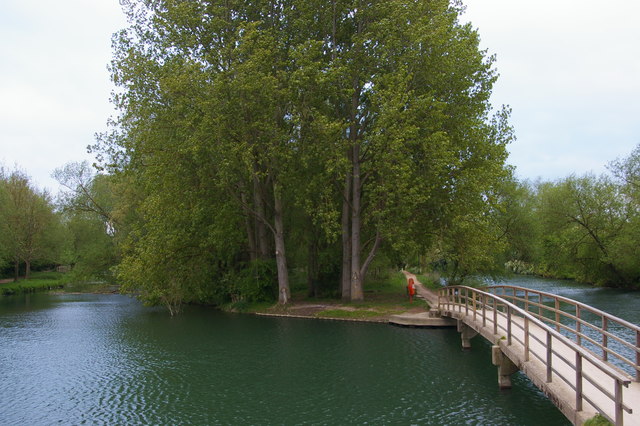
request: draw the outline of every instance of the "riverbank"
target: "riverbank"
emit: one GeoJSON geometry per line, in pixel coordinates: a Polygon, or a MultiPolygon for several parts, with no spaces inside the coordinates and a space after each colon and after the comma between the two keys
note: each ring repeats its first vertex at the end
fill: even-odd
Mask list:
{"type": "Polygon", "coordinates": [[[294,296],[290,304],[250,307],[242,312],[263,316],[298,318],[310,318],[314,319],[387,323],[392,316],[404,314],[416,314],[428,312],[430,308],[425,294],[426,290],[415,275],[404,270],[399,273],[394,274],[382,283],[372,285],[365,293],[365,300],[361,302],[343,302],[333,299],[310,299],[301,295],[294,296]],[[413,301],[409,301],[406,291],[406,280],[411,276],[417,284],[418,297],[414,297],[413,301]]]}
{"type": "Polygon", "coordinates": [[[34,273],[30,279],[22,279],[15,281],[12,279],[6,279],[0,280],[0,295],[9,295],[31,293],[42,291],[58,290],[63,288],[65,284],[61,280],[61,275],[58,273],[48,273],[34,273]]]}
{"type": "MultiPolygon", "coordinates": [[[[273,316],[295,318],[311,318],[315,319],[386,323],[393,315],[425,313],[429,311],[429,305],[423,298],[417,297],[410,303],[406,290],[407,271],[391,273],[368,284],[363,302],[345,302],[332,298],[309,298],[304,291],[294,292],[290,303],[284,306],[277,304],[234,304],[217,307],[224,311],[247,313],[262,316],[273,316]]],[[[56,294],[111,294],[118,293],[119,287],[103,283],[72,283],[61,273],[52,272],[48,273],[35,273],[31,279],[14,282],[7,282],[0,284],[0,295],[32,293],[41,291],[56,294]]],[[[418,279],[414,274],[410,274],[418,284],[418,279]]],[[[420,297],[421,287],[418,288],[420,297]]]]}
{"type": "Polygon", "coordinates": [[[72,282],[69,277],[64,273],[52,271],[44,271],[42,272],[34,272],[29,279],[22,278],[17,281],[10,279],[4,279],[0,280],[0,295],[7,295],[26,294],[40,292],[47,292],[71,294],[91,293],[98,294],[105,294],[118,293],[119,286],[110,284],[103,282],[72,282]]]}

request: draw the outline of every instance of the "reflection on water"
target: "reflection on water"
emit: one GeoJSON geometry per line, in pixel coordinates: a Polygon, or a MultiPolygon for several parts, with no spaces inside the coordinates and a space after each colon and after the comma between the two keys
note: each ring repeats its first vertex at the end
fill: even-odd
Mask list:
{"type": "Polygon", "coordinates": [[[171,318],[161,310],[144,307],[131,298],[113,295],[40,295],[0,297],[0,424],[364,424],[420,424],[441,425],[480,424],[511,425],[568,424],[560,412],[521,375],[517,373],[512,391],[499,391],[495,368],[491,365],[489,344],[480,338],[474,339],[472,351],[462,351],[458,334],[452,330],[406,329],[377,324],[271,318],[227,314],[204,308],[191,308],[178,318],[171,318]]]}

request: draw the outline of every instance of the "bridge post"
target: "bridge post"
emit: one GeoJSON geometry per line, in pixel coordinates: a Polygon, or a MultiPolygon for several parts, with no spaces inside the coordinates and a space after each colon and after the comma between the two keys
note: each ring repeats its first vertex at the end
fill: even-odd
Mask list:
{"type": "Polygon", "coordinates": [[[461,320],[457,320],[457,331],[461,333],[462,348],[466,350],[471,348],[470,340],[479,333],[466,324],[461,320]]]}
{"type": "Polygon", "coordinates": [[[511,379],[511,375],[519,370],[517,366],[503,353],[501,348],[497,344],[492,347],[492,364],[498,367],[498,384],[500,389],[510,389],[512,386],[511,379]]]}

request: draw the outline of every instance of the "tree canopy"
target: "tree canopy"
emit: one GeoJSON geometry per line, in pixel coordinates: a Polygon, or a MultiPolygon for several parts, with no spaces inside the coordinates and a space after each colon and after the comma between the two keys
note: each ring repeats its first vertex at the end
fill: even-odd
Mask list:
{"type": "Polygon", "coordinates": [[[507,175],[505,146],[512,138],[507,109],[492,115],[489,97],[496,78],[492,57],[478,48],[478,35],[470,25],[458,22],[461,5],[442,0],[423,2],[400,0],[319,2],[311,0],[230,1],[129,0],[124,3],[131,25],[114,36],[113,80],[119,88],[113,99],[120,112],[110,132],[102,135],[92,150],[99,154],[100,164],[131,186],[128,206],[133,223],[127,234],[119,276],[132,288],[142,289],[148,298],[173,306],[192,297],[229,297],[228,277],[256,262],[274,262],[274,268],[252,268],[276,273],[278,286],[273,292],[283,304],[290,298],[289,273],[298,267],[307,271],[311,288],[324,272],[332,275],[343,299],[356,301],[364,298],[363,283],[372,262],[379,250],[413,256],[439,246],[441,256],[456,253],[456,264],[470,273],[489,261],[470,246],[493,236],[485,225],[494,187],[507,175]],[[460,245],[460,232],[474,229],[478,241],[460,245]]]}

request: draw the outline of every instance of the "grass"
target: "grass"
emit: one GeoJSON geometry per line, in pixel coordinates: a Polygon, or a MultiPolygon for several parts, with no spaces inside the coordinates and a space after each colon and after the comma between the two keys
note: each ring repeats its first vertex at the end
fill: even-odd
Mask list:
{"type": "Polygon", "coordinates": [[[47,271],[43,272],[32,272],[30,279],[22,279],[16,282],[12,282],[0,284],[0,295],[9,295],[30,293],[54,290],[61,290],[65,292],[82,293],[102,293],[113,292],[114,288],[112,285],[102,282],[78,282],[72,281],[72,275],[70,274],[52,271],[47,271]]]}
{"type": "Polygon", "coordinates": [[[23,279],[15,282],[0,284],[0,294],[7,295],[29,293],[63,288],[65,284],[64,274],[56,272],[34,272],[28,280],[23,279]]]}
{"type": "Polygon", "coordinates": [[[436,273],[431,273],[427,274],[417,274],[416,276],[419,281],[427,288],[432,290],[436,290],[442,288],[442,285],[440,281],[440,275],[436,273]]]}

